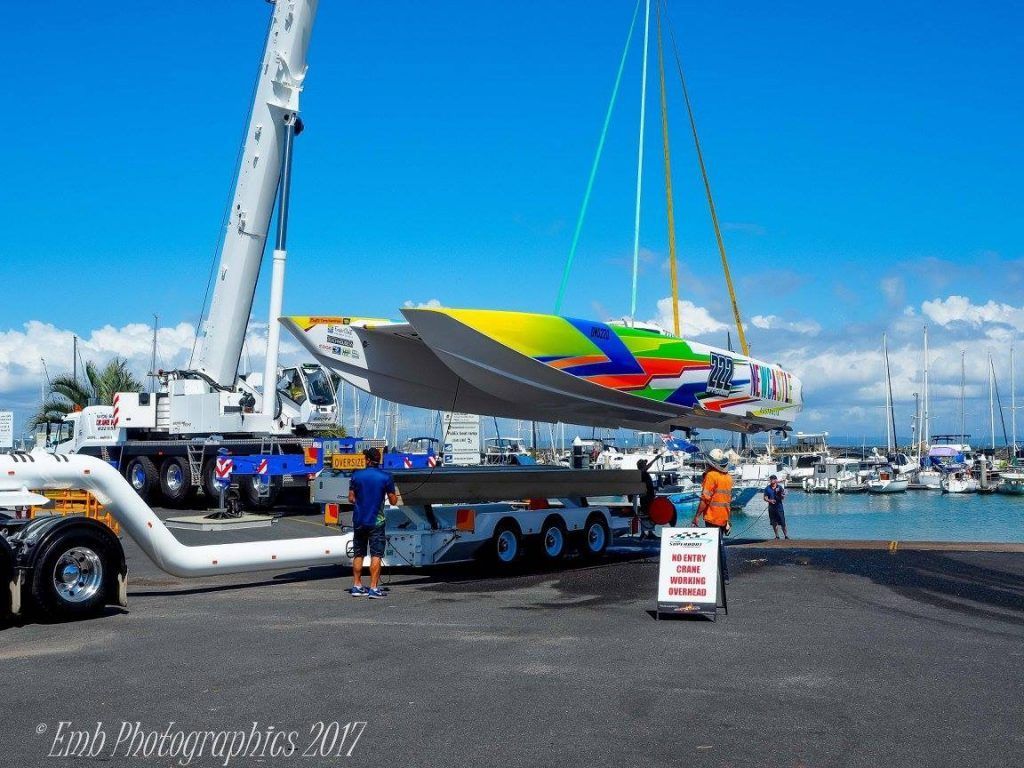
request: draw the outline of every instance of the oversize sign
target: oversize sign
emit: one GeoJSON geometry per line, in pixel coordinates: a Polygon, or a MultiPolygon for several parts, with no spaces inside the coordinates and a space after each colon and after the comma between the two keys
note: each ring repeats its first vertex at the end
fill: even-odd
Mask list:
{"type": "Polygon", "coordinates": [[[442,424],[444,465],[477,465],[481,464],[480,447],[480,419],[479,415],[451,412],[444,412],[442,424]]]}
{"type": "Polygon", "coordinates": [[[13,411],[0,411],[0,449],[8,449],[13,448],[14,444],[13,437],[13,411]]]}
{"type": "Polygon", "coordinates": [[[716,613],[719,594],[719,528],[662,528],[661,541],[657,606],[657,613],[716,613]]]}

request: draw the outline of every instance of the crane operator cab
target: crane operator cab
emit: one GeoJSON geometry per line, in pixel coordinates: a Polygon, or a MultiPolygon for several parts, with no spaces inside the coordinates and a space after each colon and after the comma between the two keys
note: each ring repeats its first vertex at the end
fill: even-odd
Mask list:
{"type": "Polygon", "coordinates": [[[277,386],[278,402],[282,414],[289,417],[293,425],[302,425],[310,429],[327,427],[335,425],[337,414],[337,403],[334,386],[330,376],[324,368],[317,364],[306,363],[299,366],[284,368],[278,377],[277,386]]]}

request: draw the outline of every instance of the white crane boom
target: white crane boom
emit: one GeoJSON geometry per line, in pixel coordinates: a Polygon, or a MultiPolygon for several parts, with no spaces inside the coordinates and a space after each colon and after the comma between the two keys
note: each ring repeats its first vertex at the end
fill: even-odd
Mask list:
{"type": "MultiPolygon", "coordinates": [[[[307,69],[306,55],[319,0],[276,0],[246,134],[226,231],[223,240],[210,309],[203,328],[195,368],[221,386],[230,387],[234,385],[279,184],[287,131],[298,114],[300,93],[307,69]]],[[[264,392],[274,387],[274,381],[264,381],[264,392]]]]}

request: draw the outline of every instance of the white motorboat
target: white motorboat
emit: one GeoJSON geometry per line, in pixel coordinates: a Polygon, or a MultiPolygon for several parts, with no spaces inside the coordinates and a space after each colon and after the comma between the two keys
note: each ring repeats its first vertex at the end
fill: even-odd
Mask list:
{"type": "Polygon", "coordinates": [[[945,493],[975,493],[978,489],[978,481],[972,477],[969,471],[966,467],[958,467],[951,469],[944,473],[941,483],[941,490],[945,493]]]}
{"type": "Polygon", "coordinates": [[[859,486],[857,475],[860,462],[856,459],[830,458],[819,461],[815,466],[813,476],[803,481],[803,488],[806,492],[829,493],[835,493],[854,488],[859,486]]]}
{"type": "Polygon", "coordinates": [[[877,469],[867,482],[867,488],[870,493],[896,493],[905,492],[909,485],[909,479],[900,477],[894,468],[890,466],[885,466],[877,469]]]}

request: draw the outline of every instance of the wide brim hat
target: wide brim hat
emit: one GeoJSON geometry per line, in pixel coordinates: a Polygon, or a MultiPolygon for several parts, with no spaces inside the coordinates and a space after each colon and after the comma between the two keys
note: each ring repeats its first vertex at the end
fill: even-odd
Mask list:
{"type": "Polygon", "coordinates": [[[707,464],[721,470],[727,469],[729,462],[728,456],[726,456],[724,452],[719,449],[716,449],[709,452],[704,452],[704,459],[707,464]]]}

